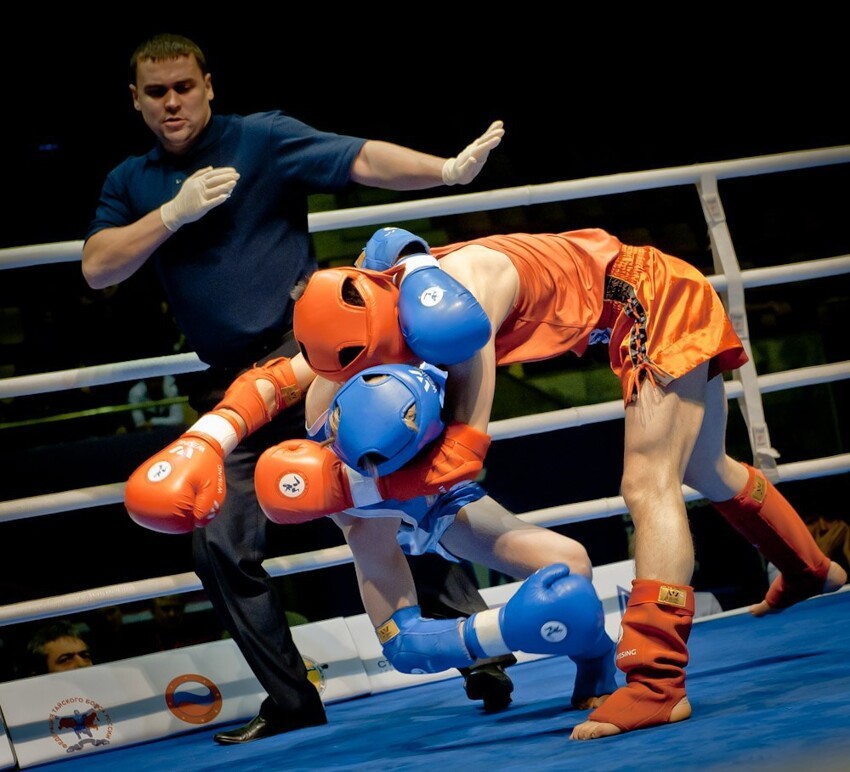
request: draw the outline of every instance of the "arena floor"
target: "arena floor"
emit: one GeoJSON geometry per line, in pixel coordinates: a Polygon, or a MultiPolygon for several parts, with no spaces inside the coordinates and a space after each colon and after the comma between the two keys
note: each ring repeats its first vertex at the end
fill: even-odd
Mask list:
{"type": "Polygon", "coordinates": [[[588,742],[569,742],[570,729],[587,715],[568,708],[574,665],[566,658],[541,659],[511,668],[515,686],[514,703],[503,713],[488,715],[466,698],[458,678],[327,706],[330,724],[239,746],[216,746],[211,737],[221,726],[152,742],[32,767],[67,772],[124,772],[174,770],[181,772],[268,772],[306,770],[461,770],[465,772],[515,770],[632,770],[639,772],[746,770],[833,772],[850,770],[850,639],[846,632],[850,614],[850,591],[809,600],[779,615],[756,619],[742,612],[697,621],[691,634],[687,689],[695,712],[689,721],[588,742]]]}

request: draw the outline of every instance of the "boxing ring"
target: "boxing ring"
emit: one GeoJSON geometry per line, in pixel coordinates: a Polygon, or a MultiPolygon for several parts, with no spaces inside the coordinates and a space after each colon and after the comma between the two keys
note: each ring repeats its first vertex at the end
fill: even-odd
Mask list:
{"type": "MultiPolygon", "coordinates": [[[[695,717],[681,724],[587,743],[567,743],[569,729],[586,715],[568,710],[572,663],[564,658],[524,660],[511,671],[516,687],[513,706],[502,714],[486,715],[467,701],[455,678],[329,703],[329,725],[268,739],[245,747],[221,748],[212,746],[212,728],[186,726],[184,732],[144,744],[62,757],[68,769],[153,769],[176,763],[184,770],[213,769],[225,764],[237,769],[348,769],[389,763],[400,770],[469,762],[501,769],[559,769],[586,764],[608,769],[650,769],[659,759],[676,758],[675,769],[720,769],[742,764],[752,769],[793,769],[812,764],[813,747],[824,765],[814,769],[837,769],[850,755],[850,677],[845,673],[849,645],[835,619],[849,612],[850,595],[842,591],[759,621],[735,610],[699,620],[692,635],[688,684],[695,717]]],[[[753,289],[846,276],[850,271],[850,255],[832,255],[763,268],[743,269],[739,263],[720,192],[721,182],[787,175],[800,179],[816,170],[850,163],[850,146],[824,149],[381,205],[349,208],[309,215],[313,234],[476,213],[504,212],[507,219],[524,208],[674,189],[696,194],[708,232],[714,273],[708,278],[723,297],[736,330],[752,355],[745,294],[753,289]]],[[[811,386],[842,383],[850,376],[850,361],[829,362],[759,375],[753,358],[726,383],[727,397],[739,403],[752,459],[775,482],[782,483],[843,475],[850,471],[850,452],[784,462],[771,441],[762,395],[779,392],[804,393],[811,386]]],[[[181,354],[0,379],[0,400],[196,371],[206,368],[194,354],[181,354]]],[[[0,606],[0,625],[10,625],[203,588],[191,571],[0,606]]],[[[620,399],[493,421],[489,429],[494,442],[611,422],[624,417],[620,399]]],[[[124,481],[0,502],[0,523],[122,503],[124,481]]],[[[522,519],[550,528],[627,513],[622,497],[612,490],[608,496],[521,512],[522,519]]],[[[0,269],[80,261],[82,241],[0,249],[0,269]]],[[[267,559],[265,565],[272,577],[317,570],[351,562],[347,546],[267,559]]],[[[694,490],[683,488],[689,503],[700,499],[694,490]]],[[[494,226],[491,233],[523,229],[494,226]]]]}
{"type": "Polygon", "coordinates": [[[558,657],[520,664],[509,669],[515,685],[514,701],[505,712],[488,715],[468,702],[457,678],[327,706],[329,724],[238,746],[215,746],[210,729],[95,755],[80,756],[49,767],[70,772],[100,772],[177,769],[181,772],[207,772],[223,769],[251,772],[327,770],[372,770],[386,766],[394,770],[483,769],[518,772],[577,769],[632,771],[721,772],[739,768],[754,772],[846,772],[850,755],[850,675],[846,666],[850,645],[839,621],[850,613],[850,593],[843,592],[810,600],[784,614],[755,621],[739,614],[696,620],[690,639],[691,660],[686,681],[695,716],[685,722],[588,742],[569,742],[571,728],[587,715],[568,708],[574,670],[571,660],[558,657]]]}

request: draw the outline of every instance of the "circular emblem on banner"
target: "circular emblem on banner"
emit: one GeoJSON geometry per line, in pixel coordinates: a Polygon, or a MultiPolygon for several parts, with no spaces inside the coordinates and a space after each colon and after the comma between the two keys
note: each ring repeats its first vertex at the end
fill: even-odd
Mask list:
{"type": "Polygon", "coordinates": [[[179,719],[190,724],[205,724],[215,719],[221,711],[223,702],[221,692],[214,682],[199,674],[184,674],[173,679],[165,689],[165,698],[169,711],[179,719]]]}
{"type": "Polygon", "coordinates": [[[79,696],[60,699],[50,710],[48,718],[49,729],[54,741],[68,753],[82,750],[89,746],[94,747],[111,744],[113,732],[112,720],[106,708],[90,698],[79,696]]]}

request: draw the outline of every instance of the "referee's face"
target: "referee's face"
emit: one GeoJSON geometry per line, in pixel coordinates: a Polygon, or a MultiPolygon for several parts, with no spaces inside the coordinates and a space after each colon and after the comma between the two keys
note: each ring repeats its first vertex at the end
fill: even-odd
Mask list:
{"type": "Polygon", "coordinates": [[[210,103],[214,96],[210,74],[203,74],[194,56],[190,55],[166,60],[145,60],[138,62],[136,73],[136,83],[129,85],[135,108],[140,111],[146,124],[157,137],[166,151],[176,155],[184,154],[191,148],[211,117],[210,103]]]}

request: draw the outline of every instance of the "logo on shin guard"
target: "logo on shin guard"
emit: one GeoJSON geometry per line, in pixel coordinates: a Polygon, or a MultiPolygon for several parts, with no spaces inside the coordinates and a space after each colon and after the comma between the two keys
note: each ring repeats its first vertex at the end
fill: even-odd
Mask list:
{"type": "Polygon", "coordinates": [[[767,484],[765,479],[761,475],[757,473],[754,478],[752,491],[750,497],[756,502],[760,504],[764,502],[767,490],[767,484]]]}
{"type": "Polygon", "coordinates": [[[659,588],[658,600],[657,602],[684,608],[687,603],[687,592],[679,588],[665,585],[661,585],[659,588]]]}

